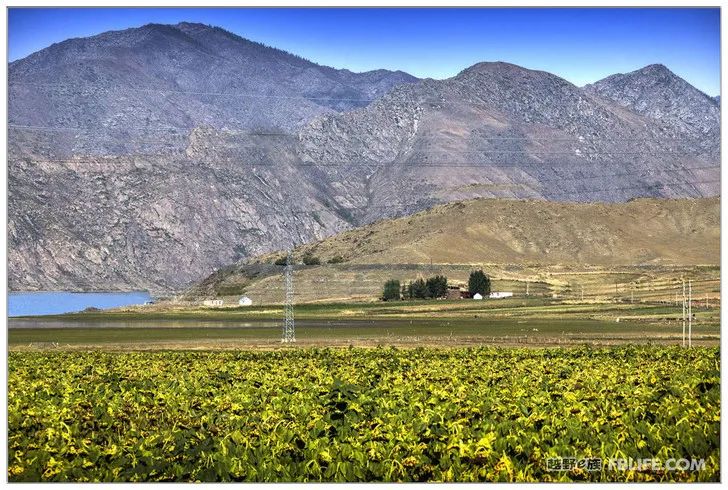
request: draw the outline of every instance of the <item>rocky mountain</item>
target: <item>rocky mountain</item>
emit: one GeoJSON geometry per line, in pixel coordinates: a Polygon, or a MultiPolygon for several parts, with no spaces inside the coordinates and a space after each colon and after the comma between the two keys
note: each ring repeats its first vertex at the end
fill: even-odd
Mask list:
{"type": "Polygon", "coordinates": [[[443,202],[483,197],[544,199],[558,201],[624,201],[637,197],[699,197],[719,194],[719,133],[712,100],[706,117],[699,116],[701,99],[673,74],[646,69],[624,88],[630,94],[641,91],[634,108],[590,87],[580,88],[552,74],[503,63],[479,63],[448,80],[415,80],[403,73],[380,71],[358,74],[320,66],[218,29],[194,24],[151,26],[66,41],[10,64],[9,215],[8,270],[10,289],[179,289],[222,266],[244,258],[306,242],[373,221],[409,214],[443,202]],[[674,94],[670,106],[660,106],[665,93],[674,94]]]}
{"type": "MultiPolygon", "coordinates": [[[[320,117],[301,130],[302,160],[331,166],[330,174],[351,195],[359,197],[355,204],[364,209],[366,221],[399,214],[401,210],[416,211],[439,202],[480,197],[501,197],[585,201],[622,201],[641,196],[666,197],[693,197],[717,195],[719,187],[719,119],[714,116],[715,105],[689,92],[673,101],[677,108],[683,100],[685,111],[665,112],[660,120],[655,111],[644,114],[550,74],[505,63],[480,63],[445,81],[424,80],[416,84],[397,87],[379,100],[360,110],[320,117]],[[694,114],[696,122],[701,111],[696,102],[704,103],[708,116],[698,127],[684,123],[684,118],[694,114]],[[392,213],[381,211],[384,204],[392,213]]],[[[655,84],[682,86],[687,83],[674,76],[655,75],[649,69],[640,75],[645,79],[641,86],[651,88],[641,100],[657,99],[655,84]]]]}
{"type": "Polygon", "coordinates": [[[289,53],[245,39],[219,28],[194,23],[182,23],[175,25],[150,24],[139,28],[108,32],[93,37],[66,40],[9,64],[10,125],[60,129],[50,134],[50,148],[56,154],[121,154],[180,146],[187,130],[198,126],[271,132],[288,132],[301,126],[315,116],[364,106],[398,84],[415,82],[416,78],[405,73],[382,70],[358,73],[321,66],[289,53]]]}
{"type": "Polygon", "coordinates": [[[666,136],[681,137],[689,136],[704,141],[708,149],[719,137],[720,115],[719,101],[703,93],[673,73],[662,64],[654,64],[626,74],[615,74],[593,84],[585,86],[586,91],[608,99],[639,114],[647,116],[651,119],[658,122],[660,129],[666,136]]]}

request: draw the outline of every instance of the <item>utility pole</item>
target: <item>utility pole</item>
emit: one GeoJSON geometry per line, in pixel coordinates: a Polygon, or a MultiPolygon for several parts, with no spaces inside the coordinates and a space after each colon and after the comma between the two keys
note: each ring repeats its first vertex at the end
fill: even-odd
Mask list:
{"type": "Polygon", "coordinates": [[[683,278],[682,283],[682,346],[685,347],[686,341],[685,343],[686,325],[686,309],[685,282],[683,278]]]}
{"type": "Polygon", "coordinates": [[[705,308],[707,309],[709,308],[708,299],[708,293],[706,293],[705,296],[705,308]]]}
{"type": "Polygon", "coordinates": [[[631,303],[634,303],[634,286],[632,286],[631,291],[631,303]]]}
{"type": "Polygon", "coordinates": [[[281,342],[286,343],[293,343],[296,341],[295,336],[295,328],[293,312],[293,302],[294,298],[293,281],[293,269],[291,253],[289,250],[286,260],[286,265],[284,270],[285,288],[285,296],[284,315],[285,315],[281,342]]]}
{"type": "Polygon", "coordinates": [[[530,281],[527,280],[526,283],[526,296],[529,296],[529,287],[530,281]]]}
{"type": "Polygon", "coordinates": [[[584,288],[582,284],[581,286],[581,300],[582,304],[584,300],[584,288]]]}
{"type": "Polygon", "coordinates": [[[688,347],[691,348],[692,346],[692,282],[690,279],[688,282],[688,323],[688,347]]]}

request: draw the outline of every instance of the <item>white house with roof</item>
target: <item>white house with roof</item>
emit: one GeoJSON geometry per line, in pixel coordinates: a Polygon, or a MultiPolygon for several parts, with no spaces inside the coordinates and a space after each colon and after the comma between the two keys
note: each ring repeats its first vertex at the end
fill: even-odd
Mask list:
{"type": "Polygon", "coordinates": [[[239,304],[239,306],[251,306],[253,303],[252,299],[247,296],[241,296],[238,302],[239,304]]]}

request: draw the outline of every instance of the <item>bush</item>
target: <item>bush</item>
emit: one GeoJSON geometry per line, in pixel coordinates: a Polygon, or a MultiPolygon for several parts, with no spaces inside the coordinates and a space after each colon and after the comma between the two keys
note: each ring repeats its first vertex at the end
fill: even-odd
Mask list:
{"type": "Polygon", "coordinates": [[[287,265],[287,258],[286,256],[282,256],[275,260],[274,265],[283,266],[287,265]]]}
{"type": "Polygon", "coordinates": [[[345,262],[345,260],[342,256],[338,255],[328,260],[328,263],[331,264],[339,264],[345,262]]]}
{"type": "Polygon", "coordinates": [[[400,300],[400,281],[395,279],[387,281],[384,286],[383,295],[382,297],[384,301],[395,300],[400,300]]]}
{"type": "Polygon", "coordinates": [[[304,253],[303,260],[304,265],[320,265],[321,263],[319,258],[314,256],[309,252],[305,254],[304,253]]]}

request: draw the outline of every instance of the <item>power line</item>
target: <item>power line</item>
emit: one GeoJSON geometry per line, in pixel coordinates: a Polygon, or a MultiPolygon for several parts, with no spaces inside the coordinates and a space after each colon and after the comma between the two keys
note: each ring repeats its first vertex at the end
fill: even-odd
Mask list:
{"type": "MultiPolygon", "coordinates": [[[[254,136],[276,136],[297,137],[296,134],[280,132],[266,131],[252,131],[248,129],[209,128],[204,126],[186,127],[161,127],[157,128],[143,127],[130,127],[126,126],[112,127],[105,126],[101,129],[110,130],[120,130],[127,131],[131,130],[148,131],[191,131],[195,130],[206,131],[212,131],[224,133],[244,134],[254,136]]],[[[21,125],[9,123],[7,128],[20,130],[39,131],[70,131],[68,132],[78,131],[82,132],[87,131],[98,131],[99,127],[91,128],[55,126],[21,125]]]]}
{"type": "MultiPolygon", "coordinates": [[[[358,268],[360,272],[392,268],[414,269],[419,268],[429,269],[430,265],[435,268],[469,268],[475,266],[483,267],[496,266],[505,266],[509,264],[491,263],[483,261],[459,262],[408,262],[356,262],[350,261],[337,263],[324,263],[306,266],[312,268],[318,267],[339,268],[358,268]]],[[[673,273],[692,271],[701,266],[679,265],[643,265],[638,264],[631,266],[615,266],[608,268],[603,267],[597,271],[590,271],[590,276],[607,276],[620,273],[630,275],[635,274],[635,270],[639,271],[673,273]],[[620,272],[612,270],[614,267],[627,269],[620,272]]],[[[647,288],[652,287],[660,287],[667,291],[674,291],[674,287],[679,285],[679,280],[671,281],[664,277],[659,281],[645,278],[639,283],[642,287],[636,295],[657,292],[647,288]]],[[[692,280],[693,283],[713,283],[721,281],[719,277],[696,280],[692,280]]],[[[285,264],[281,265],[260,262],[245,265],[276,267],[285,267],[285,264]]],[[[556,274],[555,277],[568,276],[575,276],[582,277],[586,275],[581,270],[576,272],[564,274],[556,274]]],[[[525,264],[525,268],[537,268],[540,264],[525,264]]],[[[611,283],[606,282],[601,285],[605,290],[611,288],[611,283]]],[[[316,243],[308,243],[303,246],[310,248],[315,248],[316,243]]],[[[545,281],[547,279],[539,280],[529,279],[533,284],[545,281]]],[[[268,252],[263,255],[273,255],[282,250],[268,252]]],[[[504,278],[500,280],[507,280],[520,281],[517,279],[510,279],[504,278]]],[[[620,285],[629,285],[633,282],[627,282],[620,285]]],[[[594,265],[584,264],[586,268],[594,265]]],[[[291,250],[292,257],[295,250],[291,250]]],[[[552,265],[557,268],[557,263],[552,265]]],[[[282,252],[287,254],[287,250],[282,252]]],[[[716,270],[716,274],[720,271],[716,270]]]]}
{"type": "MultiPolygon", "coordinates": [[[[319,215],[322,213],[327,213],[336,215],[342,212],[358,211],[393,210],[404,212],[406,207],[413,207],[418,208],[423,205],[428,206],[412,213],[400,216],[398,217],[406,217],[426,211],[430,210],[434,206],[456,205],[459,201],[431,201],[433,202],[411,203],[404,203],[396,205],[351,206],[326,207],[314,210],[308,210],[284,208],[269,212],[255,212],[256,215],[261,216],[283,217],[288,216],[304,216],[319,215]]],[[[562,193],[556,193],[546,194],[547,197],[582,196],[587,196],[594,193],[611,192],[639,189],[682,186],[697,184],[719,183],[720,179],[686,183],[669,183],[640,186],[619,187],[608,189],[601,188],[597,189],[591,189],[562,193]]],[[[518,199],[530,199],[526,197],[518,199]]],[[[151,197],[149,201],[144,202],[151,203],[151,197]]]]}
{"type": "MultiPolygon", "coordinates": [[[[491,162],[470,163],[466,162],[415,162],[411,161],[403,162],[388,162],[384,163],[370,162],[334,162],[322,163],[306,161],[295,161],[282,163],[266,161],[268,162],[253,162],[241,163],[247,167],[284,167],[288,166],[309,167],[356,167],[379,168],[421,168],[434,167],[457,168],[537,168],[547,170],[554,167],[569,166],[581,171],[590,167],[575,167],[574,162],[548,163],[530,161],[526,162],[512,162],[507,165],[491,162]]],[[[128,156],[120,155],[112,157],[101,156],[97,158],[69,159],[25,159],[21,157],[14,160],[34,164],[48,163],[71,164],[127,163],[140,163],[136,155],[130,155],[136,157],[131,162],[128,156]]],[[[716,168],[720,168],[719,164],[667,169],[649,169],[648,172],[668,172],[702,170],[716,168]]],[[[165,158],[173,155],[145,154],[143,158],[165,158]]],[[[615,174],[603,174],[606,176],[635,175],[639,172],[624,172],[615,174]]],[[[574,180],[600,178],[600,175],[583,177],[574,177],[574,180]]],[[[214,161],[208,162],[204,160],[191,160],[206,163],[220,163],[214,161]]],[[[543,179],[539,179],[531,177],[540,181],[549,181],[543,179]]],[[[564,180],[555,177],[554,181],[564,180]]],[[[652,155],[654,153],[644,153],[652,155]]],[[[691,156],[686,154],[681,156],[691,156]]]]}
{"type": "MultiPolygon", "coordinates": [[[[62,126],[32,125],[26,125],[14,123],[8,123],[8,128],[33,131],[77,131],[82,132],[97,131],[101,128],[107,130],[122,130],[127,131],[131,130],[146,131],[190,131],[195,130],[225,133],[246,134],[261,136],[285,136],[302,138],[306,136],[305,131],[296,133],[272,131],[253,131],[249,128],[235,128],[215,127],[202,125],[192,126],[142,127],[118,126],[114,127],[104,126],[84,127],[62,126]]],[[[503,136],[490,136],[478,139],[482,141],[545,141],[549,142],[560,141],[585,143],[592,141],[581,136],[555,137],[503,136]]],[[[612,142],[655,142],[656,138],[619,138],[608,140],[612,142]]],[[[680,140],[670,139],[669,142],[686,143],[695,143],[695,140],[687,139],[680,140]]],[[[477,129],[471,131],[470,135],[477,135],[477,129]]],[[[456,152],[456,149],[448,152],[456,152]]]]}
{"type": "MultiPolygon", "coordinates": [[[[579,155],[571,151],[557,152],[555,151],[547,152],[523,150],[510,150],[506,151],[494,150],[478,150],[471,152],[462,152],[462,153],[481,154],[525,155],[535,158],[542,156],[565,156],[584,157],[584,155],[579,155]]],[[[605,151],[601,152],[597,152],[601,158],[608,158],[612,156],[641,156],[645,155],[656,156],[688,157],[695,156],[695,153],[685,153],[646,151],[620,152],[605,151]]],[[[249,149],[270,150],[275,149],[267,147],[243,145],[226,145],[212,144],[203,146],[212,150],[223,149],[249,149]]],[[[128,146],[144,144],[173,144],[176,142],[171,141],[157,140],[131,140],[128,146]]],[[[411,162],[388,162],[384,163],[366,162],[353,162],[369,165],[381,165],[379,166],[402,164],[411,162]]],[[[457,151],[450,152],[445,151],[429,154],[430,156],[435,155],[440,157],[447,156],[448,153],[457,154],[461,153],[457,151]]],[[[428,154],[418,152],[412,155],[421,158],[428,158],[428,154]]],[[[488,162],[480,163],[460,163],[460,165],[480,165],[488,162]]],[[[128,155],[119,155],[118,158],[123,158],[129,156],[135,157],[139,154],[130,154],[128,155]]],[[[312,164],[324,166],[333,164],[329,163],[321,163],[309,162],[312,164]]],[[[538,164],[543,166],[552,165],[552,163],[539,162],[538,164]]],[[[415,164],[422,165],[428,165],[434,162],[422,162],[415,164]]],[[[332,165],[344,165],[346,164],[335,163],[332,165]]],[[[593,152],[589,157],[596,156],[593,152]]],[[[265,162],[260,164],[273,164],[265,162]]],[[[256,136],[263,135],[258,133],[256,136]]]]}
{"type": "MultiPolygon", "coordinates": [[[[563,193],[552,193],[546,195],[550,196],[574,195],[577,196],[585,194],[608,192],[612,192],[628,190],[662,187],[669,187],[691,185],[697,184],[720,183],[719,179],[710,180],[686,183],[665,183],[637,186],[619,187],[608,189],[601,188],[595,189],[588,189],[579,191],[575,191],[563,193]]],[[[400,209],[404,206],[416,204],[415,202],[410,204],[394,205],[382,205],[367,207],[341,207],[336,209],[342,210],[365,209],[365,210],[384,209],[389,209],[391,208],[400,209]]],[[[432,205],[444,205],[457,203],[457,201],[453,202],[436,202],[432,205]]]]}
{"type": "MultiPolygon", "coordinates": [[[[436,206],[456,205],[459,201],[444,201],[432,200],[428,202],[401,203],[394,205],[349,206],[324,207],[317,209],[305,210],[301,209],[281,208],[268,212],[260,210],[249,210],[257,216],[275,217],[319,215],[323,213],[338,215],[343,212],[360,211],[393,210],[401,212],[407,212],[407,207],[420,209],[398,217],[404,217],[427,211],[436,206]]],[[[651,184],[610,188],[597,188],[566,192],[554,193],[543,193],[544,197],[585,197],[591,194],[606,192],[616,192],[628,190],[645,190],[657,188],[667,188],[700,184],[720,183],[720,179],[715,179],[693,182],[651,184]]],[[[142,202],[146,204],[152,204],[158,195],[138,199],[137,202],[142,202]]],[[[542,194],[532,197],[520,197],[514,199],[538,199],[542,194]]],[[[525,187],[529,187],[531,192],[538,193],[530,184],[521,184],[525,187]]],[[[497,188],[489,192],[498,192],[497,188]]],[[[489,199],[487,196],[479,199],[489,199]]]]}
{"type": "MultiPolygon", "coordinates": [[[[161,94],[171,94],[211,96],[271,99],[298,100],[333,101],[356,102],[374,102],[380,98],[349,98],[327,97],[310,96],[302,95],[298,96],[266,94],[260,94],[248,92],[222,92],[200,91],[191,91],[170,89],[152,88],[120,87],[94,87],[74,85],[73,86],[57,84],[21,83],[10,83],[9,88],[28,86],[33,87],[56,88],[80,90],[113,91],[119,90],[129,92],[135,92],[161,94]]],[[[77,96],[83,96],[83,94],[53,94],[56,95],[77,96]]],[[[425,103],[431,103],[433,102],[422,101],[425,103]]]]}
{"type": "Polygon", "coordinates": [[[569,193],[554,193],[548,194],[549,196],[576,195],[598,193],[618,191],[652,188],[686,186],[701,184],[720,183],[719,179],[715,179],[711,180],[679,183],[665,183],[642,185],[609,189],[591,189],[583,191],[576,191],[569,193]]]}

